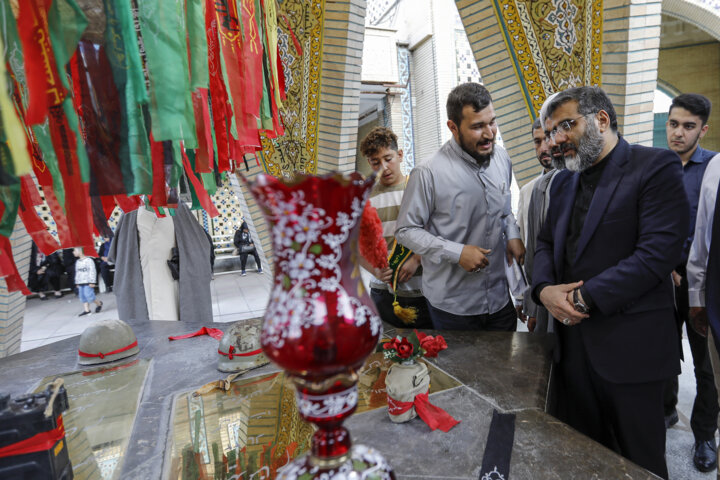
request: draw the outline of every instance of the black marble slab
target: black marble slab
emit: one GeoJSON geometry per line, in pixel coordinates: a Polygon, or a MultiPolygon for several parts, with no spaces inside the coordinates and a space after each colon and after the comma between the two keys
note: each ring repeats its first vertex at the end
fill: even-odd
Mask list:
{"type": "MultiPolygon", "coordinates": [[[[354,415],[347,422],[355,442],[375,445],[383,452],[397,471],[399,479],[477,478],[493,409],[516,412],[517,416],[511,471],[512,478],[555,479],[578,478],[654,478],[650,474],[576,432],[544,412],[548,396],[548,383],[550,379],[550,339],[539,335],[524,333],[442,332],[449,346],[433,363],[464,385],[431,395],[431,400],[462,422],[448,433],[432,431],[418,418],[404,424],[391,423],[384,408],[354,415]]],[[[168,462],[168,438],[171,433],[173,402],[177,395],[226,376],[216,370],[218,341],[206,336],[170,342],[166,337],[195,331],[204,325],[192,322],[131,322],[141,349],[138,358],[151,360],[125,459],[118,478],[139,479],[162,479],[164,463],[168,462]]],[[[0,360],[0,391],[17,395],[33,390],[44,377],[77,371],[77,336],[0,360]]],[[[271,364],[251,372],[247,376],[252,377],[278,371],[271,364]]],[[[226,330],[230,324],[205,325],[226,330]]]]}

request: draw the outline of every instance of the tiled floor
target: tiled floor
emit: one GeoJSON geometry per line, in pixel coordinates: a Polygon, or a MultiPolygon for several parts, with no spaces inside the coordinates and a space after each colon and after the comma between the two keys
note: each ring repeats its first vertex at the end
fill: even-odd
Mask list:
{"type": "MultiPolygon", "coordinates": [[[[59,299],[50,297],[44,301],[34,298],[28,299],[25,317],[21,347],[23,351],[27,350],[79,334],[92,322],[99,319],[117,318],[116,299],[114,293],[101,293],[97,296],[103,303],[102,311],[81,317],[77,316],[83,309],[81,302],[75,295],[67,294],[59,299]]],[[[268,273],[260,274],[253,270],[243,277],[238,273],[216,275],[211,285],[213,315],[215,322],[228,322],[263,316],[271,285],[271,277],[268,273]]],[[[91,305],[93,312],[95,305],[91,305]]]]}
{"type": "MultiPolygon", "coordinates": [[[[44,301],[34,298],[28,300],[22,339],[22,349],[27,350],[72,336],[80,334],[88,324],[98,319],[117,318],[115,296],[111,293],[103,293],[98,296],[104,303],[103,309],[100,313],[78,317],[83,308],[80,302],[74,295],[67,295],[60,299],[51,299],[44,301]]],[[[260,275],[254,271],[248,270],[247,276],[243,277],[238,273],[216,275],[211,285],[214,318],[216,322],[230,322],[263,315],[271,286],[271,276],[267,273],[260,275]]],[[[687,480],[716,478],[714,472],[703,474],[694,469],[692,461],[693,436],[690,427],[690,415],[695,392],[695,383],[692,371],[691,355],[688,343],[684,338],[683,343],[685,357],[689,361],[682,364],[683,371],[680,380],[679,402],[678,407],[680,421],[667,432],[667,455],[670,478],[687,480]]],[[[518,331],[527,331],[524,325],[519,324],[518,331]]]]}

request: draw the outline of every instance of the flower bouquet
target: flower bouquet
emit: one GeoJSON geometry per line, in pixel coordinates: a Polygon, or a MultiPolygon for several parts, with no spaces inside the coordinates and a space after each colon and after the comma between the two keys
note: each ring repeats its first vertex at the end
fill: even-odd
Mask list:
{"type": "Polygon", "coordinates": [[[416,361],[423,357],[437,357],[438,353],[447,348],[447,344],[442,336],[438,335],[434,337],[415,330],[407,337],[398,336],[383,344],[384,357],[393,362],[386,376],[386,386],[388,406],[388,413],[391,421],[397,423],[406,422],[418,416],[433,430],[439,428],[446,432],[459,422],[440,408],[430,404],[428,395],[430,383],[429,372],[426,363],[416,361]]]}

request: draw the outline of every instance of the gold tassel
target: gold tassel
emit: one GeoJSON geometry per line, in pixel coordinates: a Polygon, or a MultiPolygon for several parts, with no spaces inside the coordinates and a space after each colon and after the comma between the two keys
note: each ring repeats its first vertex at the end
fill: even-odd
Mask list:
{"type": "Polygon", "coordinates": [[[397,294],[395,296],[393,304],[394,314],[399,318],[407,325],[413,324],[417,318],[417,309],[414,307],[402,307],[397,300],[397,294]]]}

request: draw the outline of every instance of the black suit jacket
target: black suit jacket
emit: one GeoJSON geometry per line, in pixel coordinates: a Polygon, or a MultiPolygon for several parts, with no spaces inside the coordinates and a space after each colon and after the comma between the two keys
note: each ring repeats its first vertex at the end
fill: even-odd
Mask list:
{"type": "MultiPolygon", "coordinates": [[[[595,190],[579,240],[573,269],[578,276],[574,281],[583,280],[594,305],[589,318],[572,328],[579,328],[590,363],[596,372],[608,381],[619,383],[637,383],[665,379],[680,372],[678,335],[675,324],[671,272],[682,252],[683,243],[689,227],[689,204],[683,187],[681,162],[675,153],[668,150],[632,145],[620,138],[617,146],[604,161],[608,162],[595,190]]],[[[538,303],[537,286],[544,283],[559,284],[563,277],[565,246],[572,209],[579,183],[580,173],[565,171],[556,175],[551,192],[551,202],[546,221],[538,237],[533,280],[533,297],[538,303]]]]}

